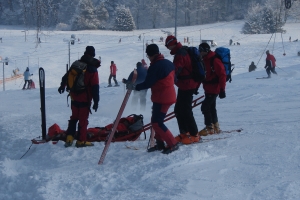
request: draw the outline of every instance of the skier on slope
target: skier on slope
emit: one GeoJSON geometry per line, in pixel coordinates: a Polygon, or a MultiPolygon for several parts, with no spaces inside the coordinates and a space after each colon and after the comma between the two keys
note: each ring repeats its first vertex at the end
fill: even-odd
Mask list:
{"type": "Polygon", "coordinates": [[[30,77],[31,76],[34,74],[30,74],[29,67],[27,67],[25,72],[23,74],[25,83],[24,84],[22,89],[25,90],[26,85],[27,83],[27,89],[30,89],[31,82],[30,77]]]}
{"type": "Polygon", "coordinates": [[[113,62],[115,61],[111,61],[110,70],[110,77],[109,75],[108,83],[109,83],[107,87],[112,87],[111,82],[112,77],[114,81],[115,82],[115,86],[119,86],[119,85],[116,79],[116,74],[117,68],[115,63],[113,62]]]}
{"type": "Polygon", "coordinates": [[[268,49],[266,52],[267,57],[266,58],[266,64],[264,68],[265,68],[268,75],[268,78],[271,78],[271,71],[272,73],[277,75],[277,72],[275,70],[276,65],[276,61],[275,57],[271,54],[270,53],[268,49]]]}

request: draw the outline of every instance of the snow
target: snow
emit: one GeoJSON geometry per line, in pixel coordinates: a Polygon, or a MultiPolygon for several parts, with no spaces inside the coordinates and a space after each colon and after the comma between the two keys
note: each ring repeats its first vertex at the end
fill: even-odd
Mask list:
{"type": "MultiPolygon", "coordinates": [[[[279,76],[273,75],[271,79],[255,79],[267,75],[264,69],[265,49],[273,50],[274,35],[268,45],[271,35],[241,35],[242,21],[222,23],[178,28],[178,39],[182,42],[184,37],[189,37],[193,45],[199,45],[201,28],[201,38],[214,38],[219,46],[228,46],[230,39],[241,42],[241,46],[230,46],[235,67],[232,83],[227,83],[226,98],[217,100],[217,107],[221,129],[228,130],[243,128],[241,133],[225,133],[204,137],[203,143],[184,146],[169,155],[164,155],[158,152],[147,153],[146,148],[148,141],[149,131],[146,140],[141,139],[134,142],[112,143],[102,166],[97,164],[105,144],[96,142],[94,147],[84,148],[65,148],[63,142],[32,145],[30,140],[41,135],[40,89],[21,91],[23,81],[19,79],[5,83],[5,91],[0,93],[0,132],[1,136],[0,147],[0,199],[44,200],[121,199],[156,199],[234,200],[247,199],[272,200],[276,199],[293,200],[300,199],[300,144],[299,140],[300,118],[300,65],[300,57],[296,55],[300,48],[300,42],[287,42],[290,35],[294,41],[299,35],[300,26],[296,23],[286,24],[284,28],[288,32],[283,35],[284,51],[282,45],[281,34],[276,35],[273,53],[277,60],[279,76]],[[258,66],[257,71],[248,73],[248,67],[253,60],[258,66]],[[138,150],[128,149],[125,145],[138,147],[138,150]],[[285,49],[286,56],[282,56],[285,49]]],[[[10,63],[5,68],[5,77],[10,77],[12,70],[18,67],[22,73],[28,64],[38,89],[38,67],[44,67],[46,76],[46,102],[47,128],[56,123],[63,129],[67,129],[67,121],[70,115],[66,94],[60,95],[57,90],[68,60],[68,45],[62,41],[74,34],[81,42],[71,46],[71,62],[80,57],[87,45],[93,45],[96,49],[96,57],[101,56],[103,65],[98,69],[101,84],[99,110],[89,117],[89,127],[104,126],[114,121],[125,93],[124,87],[104,88],[107,84],[110,60],[114,60],[118,68],[117,79],[126,78],[143,56],[143,35],[149,41],[153,38],[166,58],[172,60],[171,55],[158,38],[165,34],[158,29],[129,32],[103,31],[57,32],[47,31],[40,37],[42,42],[36,49],[34,30],[28,30],[26,43],[24,39],[23,27],[0,26],[0,35],[3,39],[0,52],[0,56],[10,58],[10,63]],[[142,41],[138,41],[138,34],[142,34],[142,41]],[[120,37],[122,42],[118,43],[120,37]]],[[[123,116],[131,114],[143,114],[145,123],[150,123],[151,111],[150,91],[148,92],[147,106],[146,111],[142,112],[128,104],[123,116]]],[[[204,127],[202,114],[199,106],[193,109],[199,130],[204,127]]],[[[174,135],[178,135],[178,128],[175,118],[165,123],[174,135]]],[[[197,97],[203,94],[202,87],[197,97]]],[[[0,77],[4,76],[1,69],[0,77]]],[[[163,31],[174,31],[167,29],[163,31]]]]}

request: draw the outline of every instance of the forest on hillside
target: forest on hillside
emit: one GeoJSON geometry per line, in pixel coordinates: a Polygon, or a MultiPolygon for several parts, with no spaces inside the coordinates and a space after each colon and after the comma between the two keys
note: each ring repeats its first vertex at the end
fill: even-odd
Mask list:
{"type": "Polygon", "coordinates": [[[0,0],[0,25],[24,25],[29,28],[36,27],[39,31],[43,28],[52,28],[58,30],[97,30],[101,29],[112,30],[123,30],[128,31],[136,29],[163,28],[175,26],[175,11],[177,6],[177,26],[184,26],[197,25],[221,21],[241,20],[247,18],[249,12],[254,8],[268,6],[272,4],[274,9],[280,10],[284,21],[288,18],[299,20],[300,0],[292,1],[292,9],[284,9],[284,0],[163,0],[165,1],[157,0],[0,0]]]}

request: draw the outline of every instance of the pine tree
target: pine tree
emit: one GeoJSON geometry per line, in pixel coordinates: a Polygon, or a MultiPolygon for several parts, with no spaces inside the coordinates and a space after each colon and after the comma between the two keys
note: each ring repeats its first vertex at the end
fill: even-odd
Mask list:
{"type": "Polygon", "coordinates": [[[284,23],[277,10],[273,10],[271,6],[269,5],[263,6],[263,7],[258,4],[254,6],[253,6],[249,9],[248,14],[246,18],[246,21],[242,30],[243,34],[265,34],[272,33],[281,32],[285,31],[282,28],[284,24],[284,23]]]}
{"type": "Polygon", "coordinates": [[[72,30],[93,30],[98,29],[101,23],[99,19],[98,19],[94,9],[93,4],[91,0],[80,0],[76,10],[76,13],[73,18],[72,23],[72,30]]]}
{"type": "Polygon", "coordinates": [[[109,14],[107,10],[104,5],[104,3],[102,3],[96,7],[95,10],[95,14],[97,17],[97,18],[101,23],[100,27],[98,28],[102,29],[105,29],[104,23],[109,19],[109,14]]]}
{"type": "Polygon", "coordinates": [[[115,30],[124,31],[131,31],[135,29],[135,24],[131,13],[129,9],[124,7],[125,6],[119,6],[116,11],[115,26],[115,30]]]}

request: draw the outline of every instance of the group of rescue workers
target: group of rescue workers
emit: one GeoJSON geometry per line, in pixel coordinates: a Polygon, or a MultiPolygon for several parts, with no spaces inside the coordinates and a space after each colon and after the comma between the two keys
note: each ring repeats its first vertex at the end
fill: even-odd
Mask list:
{"type": "MultiPolygon", "coordinates": [[[[192,68],[192,62],[188,53],[174,36],[171,35],[166,38],[165,43],[166,47],[174,57],[173,62],[164,58],[156,44],[151,44],[147,46],[146,51],[147,57],[150,61],[149,68],[144,60],[137,63],[137,79],[135,83],[130,82],[133,76],[133,71],[127,79],[122,80],[128,90],[134,90],[134,99],[140,98],[141,105],[141,109],[145,110],[147,89],[151,88],[152,113],[151,124],[155,132],[156,143],[154,147],[148,149],[148,152],[161,151],[166,155],[178,149],[180,143],[187,145],[202,141],[201,136],[205,136],[211,134],[219,133],[220,131],[216,107],[216,100],[218,96],[222,99],[226,97],[225,89],[226,85],[226,73],[223,64],[220,59],[214,59],[215,53],[206,42],[199,45],[199,59],[204,65],[206,72],[205,80],[200,83],[193,80],[190,75],[192,68]],[[193,96],[197,91],[202,82],[205,96],[201,106],[201,110],[204,117],[204,121],[205,127],[199,131],[193,114],[192,107],[193,96]],[[170,130],[164,125],[164,119],[170,106],[175,103],[174,112],[178,123],[179,133],[175,138],[170,130]],[[214,67],[212,70],[211,63],[212,58],[214,67]],[[174,83],[177,87],[177,98],[174,83]]],[[[77,121],[79,138],[76,142],[76,147],[80,147],[93,146],[93,143],[87,141],[87,133],[88,119],[91,105],[93,99],[93,104],[92,109],[96,112],[98,108],[99,98],[99,81],[97,68],[101,66],[101,61],[95,58],[95,48],[92,46],[87,46],[83,56],[79,60],[87,64],[87,69],[85,73],[84,81],[87,88],[87,92],[77,94],[70,92],[72,114],[69,121],[65,146],[67,147],[72,145],[76,131],[77,121]]],[[[64,76],[58,89],[59,93],[64,93],[66,86],[66,81],[64,76]]],[[[109,81],[110,85],[110,79],[116,74],[111,74],[109,81]]],[[[135,99],[132,104],[136,104],[135,99]]]]}

